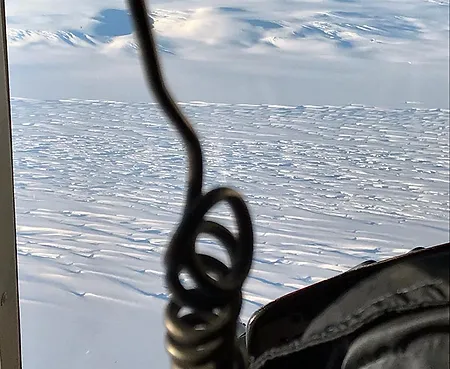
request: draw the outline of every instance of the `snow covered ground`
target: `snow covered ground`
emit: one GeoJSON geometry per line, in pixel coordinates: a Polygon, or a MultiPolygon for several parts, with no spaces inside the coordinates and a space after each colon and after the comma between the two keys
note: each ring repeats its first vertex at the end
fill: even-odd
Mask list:
{"type": "MultiPolygon", "coordinates": [[[[252,274],[245,286],[244,320],[267,301],[341,272],[369,258],[378,259],[400,254],[416,246],[427,246],[448,241],[449,207],[449,4],[448,0],[325,0],[248,0],[157,0],[151,2],[151,15],[170,88],[180,101],[206,101],[181,104],[200,134],[206,155],[206,188],[225,184],[238,188],[248,200],[256,229],[256,251],[252,274]]],[[[185,156],[177,135],[151,99],[143,79],[126,4],[121,0],[30,0],[6,2],[12,102],[13,138],[24,369],[169,368],[163,345],[162,311],[167,299],[161,259],[171,232],[179,219],[184,202],[185,156]]],[[[201,246],[218,255],[223,254],[205,238],[201,246]]],[[[229,224],[227,209],[220,208],[215,217],[229,224]]]]}
{"type": "MultiPolygon", "coordinates": [[[[169,236],[180,216],[184,199],[185,156],[177,136],[154,104],[85,100],[44,101],[14,98],[12,102],[15,178],[24,369],[169,368],[163,344],[162,310],[168,295],[163,283],[162,257],[169,236]]],[[[384,109],[360,106],[284,106],[198,103],[181,104],[200,133],[206,156],[206,188],[226,183],[242,191],[249,203],[256,229],[256,253],[251,276],[245,286],[244,321],[260,306],[275,298],[341,272],[369,258],[378,259],[400,254],[418,245],[427,246],[447,241],[449,216],[449,109],[384,109]]],[[[204,238],[201,243],[211,254],[222,254],[204,238]]],[[[229,221],[226,209],[218,209],[217,219],[229,221]]]]}

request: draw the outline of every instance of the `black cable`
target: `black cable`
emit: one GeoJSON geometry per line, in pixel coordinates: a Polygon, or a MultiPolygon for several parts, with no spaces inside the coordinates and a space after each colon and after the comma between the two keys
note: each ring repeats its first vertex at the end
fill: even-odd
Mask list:
{"type": "Polygon", "coordinates": [[[145,70],[148,84],[161,107],[180,133],[187,147],[190,163],[188,185],[187,205],[190,205],[193,200],[201,194],[203,175],[203,162],[201,149],[199,141],[191,125],[187,119],[182,113],[166,88],[162,74],[157,54],[156,46],[150,25],[147,9],[144,0],[128,0],[136,30],[136,34],[141,51],[141,56],[145,70]]]}
{"type": "Polygon", "coordinates": [[[236,327],[242,304],[242,286],[249,273],[252,263],[254,243],[252,221],[247,207],[239,192],[223,186],[202,195],[202,177],[203,173],[202,152],[198,138],[190,123],[179,109],[165,86],[158,59],[155,42],[149,22],[149,17],[144,0],[128,0],[130,7],[143,60],[148,84],[165,113],[175,126],[185,142],[189,159],[189,173],[186,205],[182,219],[170,242],[165,256],[166,280],[171,296],[165,315],[165,323],[167,331],[166,345],[174,369],[198,369],[202,368],[231,369],[242,369],[246,367],[242,353],[237,344],[236,327]],[[208,234],[216,238],[226,249],[230,256],[231,266],[229,267],[214,257],[196,252],[195,246],[197,238],[200,233],[208,234]],[[238,230],[237,237],[222,225],[204,219],[207,212],[219,202],[228,202],[235,217],[238,230]],[[180,280],[180,272],[187,272],[196,286],[187,290],[180,280]],[[182,311],[188,309],[188,314],[182,311]]]}

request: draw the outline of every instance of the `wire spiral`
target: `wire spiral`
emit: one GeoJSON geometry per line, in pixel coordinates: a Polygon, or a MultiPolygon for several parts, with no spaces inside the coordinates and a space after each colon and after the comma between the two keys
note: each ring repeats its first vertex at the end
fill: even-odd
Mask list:
{"type": "Polygon", "coordinates": [[[251,218],[247,207],[240,194],[231,188],[220,187],[203,194],[202,190],[203,178],[203,161],[201,147],[197,136],[190,123],[177,106],[165,86],[161,70],[144,0],[128,0],[135,26],[148,83],[161,107],[177,129],[183,139],[187,149],[189,161],[187,196],[183,217],[171,240],[165,257],[166,273],[166,281],[171,294],[171,299],[166,309],[165,322],[167,332],[166,345],[174,369],[244,369],[246,365],[241,350],[237,347],[236,328],[242,304],[242,286],[250,271],[253,255],[253,230],[251,218]],[[217,239],[226,248],[231,260],[230,268],[215,257],[196,252],[196,240],[200,234],[207,234],[217,239]],[[218,223],[205,220],[206,214],[219,203],[228,203],[232,210],[238,230],[237,236],[218,223]],[[196,287],[188,289],[180,282],[180,274],[184,271],[188,273],[196,287]],[[189,314],[182,310],[189,309],[189,314]]]}
{"type": "Polygon", "coordinates": [[[173,295],[166,311],[167,347],[174,363],[181,368],[195,368],[214,362],[214,368],[244,368],[244,363],[236,344],[236,326],[242,302],[241,287],[247,276],[251,265],[253,246],[253,237],[251,220],[245,204],[237,192],[227,188],[217,188],[202,196],[185,215],[172,239],[165,260],[167,268],[167,283],[173,295]],[[205,254],[195,252],[195,241],[199,233],[205,233],[214,236],[224,245],[230,255],[232,264],[230,268],[217,259],[205,254]],[[203,220],[206,212],[221,201],[227,201],[235,213],[240,235],[236,238],[229,230],[217,223],[203,220]],[[196,288],[190,289],[183,287],[178,277],[182,270],[186,270],[196,284],[196,288]],[[191,308],[194,312],[180,317],[181,307],[191,308]],[[215,275],[213,279],[210,274],[215,275]]]}

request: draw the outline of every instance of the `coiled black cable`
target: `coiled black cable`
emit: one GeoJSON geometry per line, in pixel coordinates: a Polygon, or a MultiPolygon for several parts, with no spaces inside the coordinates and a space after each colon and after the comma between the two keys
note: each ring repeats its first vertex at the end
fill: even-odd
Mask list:
{"type": "Polygon", "coordinates": [[[195,132],[187,119],[179,109],[165,86],[158,59],[155,42],[149,22],[149,16],[144,0],[128,0],[134,22],[148,83],[163,110],[181,135],[187,148],[189,163],[187,194],[186,204],[183,217],[169,244],[165,257],[166,273],[166,281],[171,294],[171,299],[166,309],[165,322],[167,331],[166,346],[172,361],[172,368],[187,369],[213,368],[218,369],[242,369],[246,367],[241,350],[237,347],[236,328],[242,304],[242,286],[251,268],[254,246],[252,221],[247,206],[239,193],[232,189],[224,187],[217,188],[207,193],[202,194],[203,170],[203,161],[200,143],[195,132]],[[195,246],[197,238],[202,233],[209,234],[217,239],[226,249],[230,256],[231,266],[229,267],[214,257],[196,252],[195,246]],[[217,223],[205,220],[206,213],[219,202],[228,202],[236,219],[238,231],[236,236],[223,226],[217,223]],[[180,280],[180,274],[186,271],[196,286],[189,289],[183,286],[180,280]],[[184,313],[182,309],[188,309],[189,313],[184,313]]]}

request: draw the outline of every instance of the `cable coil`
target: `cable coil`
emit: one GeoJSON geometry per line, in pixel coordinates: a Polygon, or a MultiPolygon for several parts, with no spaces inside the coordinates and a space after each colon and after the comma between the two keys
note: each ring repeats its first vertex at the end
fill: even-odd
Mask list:
{"type": "Polygon", "coordinates": [[[170,242],[165,257],[167,287],[171,293],[165,314],[165,323],[167,332],[166,345],[174,369],[242,369],[246,367],[243,354],[237,345],[236,328],[242,304],[242,286],[248,275],[252,263],[254,243],[252,221],[247,207],[241,195],[231,188],[220,187],[203,194],[203,160],[201,148],[198,138],[190,123],[179,109],[165,86],[161,70],[144,0],[128,0],[135,26],[148,83],[161,107],[177,129],[186,144],[189,161],[187,196],[183,217],[170,242]],[[217,239],[228,252],[231,262],[230,267],[214,257],[196,251],[196,242],[199,234],[207,234],[217,239]],[[208,212],[219,203],[226,203],[231,207],[238,230],[236,236],[221,224],[204,219],[208,212]],[[180,280],[181,272],[187,272],[195,286],[187,289],[180,280]]]}
{"type": "Polygon", "coordinates": [[[169,289],[172,293],[172,300],[166,309],[167,347],[173,361],[179,368],[195,368],[214,362],[214,368],[244,368],[244,363],[236,344],[236,327],[242,303],[241,289],[251,266],[253,238],[251,220],[244,202],[236,192],[227,188],[218,188],[201,197],[185,215],[170,244],[165,260],[167,268],[167,280],[169,289]],[[235,213],[239,230],[239,237],[234,237],[229,230],[217,223],[204,220],[205,213],[220,201],[227,201],[235,213]],[[230,268],[216,258],[195,251],[195,240],[199,233],[206,233],[218,239],[229,252],[232,264],[230,268]],[[186,270],[194,281],[196,288],[188,289],[182,286],[179,277],[181,270],[186,270]],[[192,313],[180,316],[182,307],[193,309],[192,313]],[[213,279],[210,274],[217,277],[213,279]]]}

